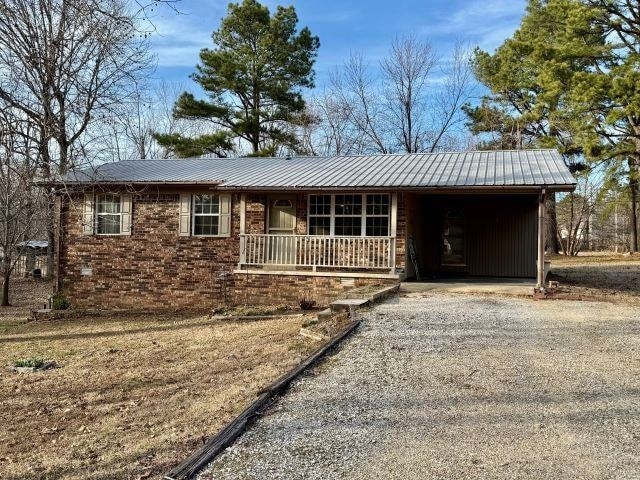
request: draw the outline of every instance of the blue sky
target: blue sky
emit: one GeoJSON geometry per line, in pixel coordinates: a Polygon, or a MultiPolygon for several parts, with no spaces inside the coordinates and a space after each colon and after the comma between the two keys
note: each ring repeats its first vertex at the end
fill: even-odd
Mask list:
{"type": "MultiPolygon", "coordinates": [[[[317,86],[321,88],[329,71],[342,64],[352,51],[362,51],[369,62],[376,62],[385,55],[394,36],[412,34],[431,41],[441,58],[445,60],[457,40],[492,51],[514,32],[525,10],[525,0],[397,0],[393,1],[367,0],[349,1],[325,0],[274,1],[262,1],[272,10],[279,4],[295,6],[301,26],[308,26],[314,34],[319,36],[321,44],[316,65],[317,86]]],[[[212,45],[210,35],[226,12],[228,1],[212,0],[181,0],[178,6],[182,13],[178,15],[167,9],[160,12],[154,20],[157,32],[152,39],[152,48],[157,56],[158,68],[155,76],[172,82],[181,81],[188,85],[193,82],[188,78],[197,63],[200,49],[212,45]]]]}

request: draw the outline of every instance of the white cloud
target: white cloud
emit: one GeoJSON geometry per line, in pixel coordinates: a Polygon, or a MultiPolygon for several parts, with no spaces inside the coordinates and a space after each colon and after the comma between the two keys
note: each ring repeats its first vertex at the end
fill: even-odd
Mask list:
{"type": "Polygon", "coordinates": [[[220,18],[224,13],[224,9],[210,9],[205,13],[195,11],[176,14],[167,14],[153,20],[155,31],[152,36],[151,41],[152,48],[157,57],[159,67],[193,67],[198,63],[200,49],[212,46],[211,33],[217,26],[220,18]]]}
{"type": "Polygon", "coordinates": [[[482,48],[488,50],[496,48],[507,38],[511,36],[519,24],[519,20],[525,12],[526,5],[524,0],[474,0],[465,2],[464,6],[452,11],[450,15],[441,16],[435,21],[422,29],[421,33],[427,36],[432,36],[468,39],[482,48]]]}

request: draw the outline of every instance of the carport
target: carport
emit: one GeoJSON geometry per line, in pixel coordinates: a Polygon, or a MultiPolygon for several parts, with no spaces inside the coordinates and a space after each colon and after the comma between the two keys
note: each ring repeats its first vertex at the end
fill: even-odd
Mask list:
{"type": "MultiPolygon", "coordinates": [[[[407,230],[409,246],[408,278],[424,280],[447,278],[474,277],[536,278],[537,272],[538,242],[544,243],[544,238],[538,238],[538,218],[539,202],[543,200],[542,192],[536,193],[471,193],[425,194],[415,193],[407,196],[407,230]]],[[[544,234],[544,227],[539,233],[544,234]]]]}

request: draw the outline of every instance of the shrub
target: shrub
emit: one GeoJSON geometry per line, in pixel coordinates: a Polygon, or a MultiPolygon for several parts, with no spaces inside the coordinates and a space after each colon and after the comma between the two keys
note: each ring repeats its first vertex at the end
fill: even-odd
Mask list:
{"type": "Polygon", "coordinates": [[[52,309],[55,310],[65,310],[69,308],[70,304],[62,292],[57,292],[52,298],[52,309]]]}
{"type": "Polygon", "coordinates": [[[316,304],[316,301],[304,297],[299,301],[299,305],[302,310],[309,310],[313,309],[316,304]]]}
{"type": "Polygon", "coordinates": [[[14,364],[15,367],[25,367],[38,369],[43,367],[45,364],[45,360],[41,358],[35,357],[29,357],[31,358],[20,359],[15,361],[14,364]]]}

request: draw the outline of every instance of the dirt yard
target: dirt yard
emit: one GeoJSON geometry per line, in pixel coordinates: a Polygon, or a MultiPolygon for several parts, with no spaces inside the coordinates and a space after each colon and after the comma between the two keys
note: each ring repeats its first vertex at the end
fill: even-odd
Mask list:
{"type": "Polygon", "coordinates": [[[632,255],[605,253],[586,253],[573,257],[557,255],[551,257],[551,272],[550,279],[559,281],[560,285],[558,295],[570,298],[604,300],[614,302],[640,304],[640,254],[632,255]]]}
{"type": "Polygon", "coordinates": [[[319,344],[298,334],[305,316],[287,316],[267,320],[241,321],[156,315],[135,317],[87,318],[36,323],[0,322],[0,479],[126,479],[156,478],[196,449],[206,437],[215,433],[255,398],[255,392],[295,365],[319,344]],[[36,373],[16,373],[6,368],[18,359],[37,357],[57,362],[58,368],[36,373]]]}

